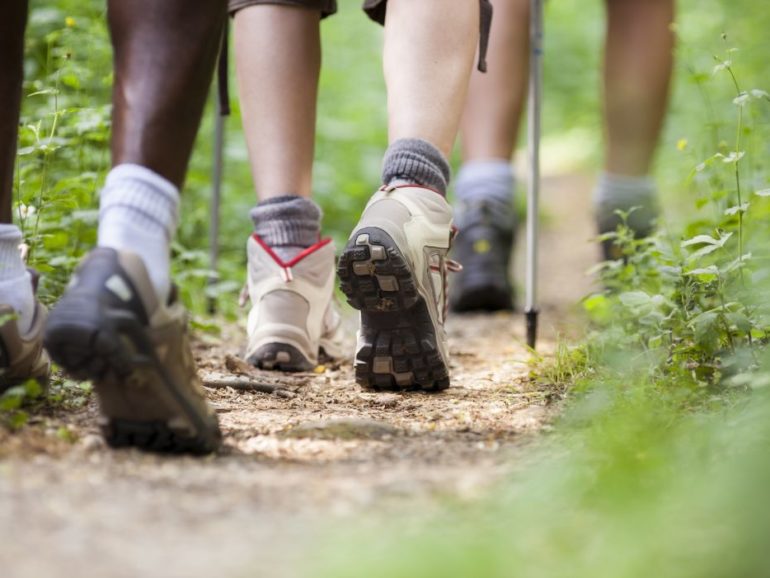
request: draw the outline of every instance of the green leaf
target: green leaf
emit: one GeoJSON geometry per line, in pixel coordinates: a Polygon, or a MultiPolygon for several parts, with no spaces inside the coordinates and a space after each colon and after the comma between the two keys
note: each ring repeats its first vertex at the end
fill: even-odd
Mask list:
{"type": "Polygon", "coordinates": [[[697,236],[682,242],[681,245],[683,248],[696,245],[704,244],[719,245],[720,240],[712,237],[708,235],[699,235],[697,236]]]}
{"type": "Polygon", "coordinates": [[[752,324],[746,315],[740,312],[733,312],[731,313],[727,313],[726,316],[728,323],[738,329],[739,331],[748,333],[751,329],[752,324]]]}
{"type": "Polygon", "coordinates": [[[728,164],[737,164],[745,155],[745,151],[730,151],[730,153],[726,156],[720,153],[717,153],[716,157],[721,158],[723,163],[728,164]]]}
{"type": "Polygon", "coordinates": [[[715,328],[719,318],[718,312],[712,310],[702,313],[691,320],[690,325],[693,329],[696,342],[703,343],[708,336],[715,328]]]}
{"type": "Polygon", "coordinates": [[[15,411],[10,417],[7,422],[9,426],[12,430],[17,430],[23,427],[27,422],[30,416],[24,411],[15,411]]]}
{"type": "Polygon", "coordinates": [[[716,74],[725,70],[729,69],[732,65],[732,61],[730,60],[724,60],[726,61],[721,61],[715,66],[713,70],[713,74],[716,74]]]}
{"type": "Polygon", "coordinates": [[[716,265],[712,265],[704,268],[698,268],[690,270],[684,273],[685,275],[690,276],[697,277],[699,281],[704,282],[709,282],[714,280],[718,278],[719,274],[719,270],[716,265]]]}
{"type": "Polygon", "coordinates": [[[725,215],[731,216],[735,215],[739,213],[745,213],[748,209],[751,203],[742,203],[744,204],[734,206],[729,208],[725,210],[725,215]]]}
{"type": "Polygon", "coordinates": [[[647,293],[640,291],[624,292],[618,297],[623,305],[630,308],[637,308],[651,305],[651,297],[647,293]]]}
{"type": "Polygon", "coordinates": [[[688,260],[692,261],[696,261],[702,257],[711,253],[723,247],[728,240],[732,237],[733,233],[728,233],[720,236],[719,240],[707,235],[699,235],[680,244],[683,248],[698,245],[707,245],[689,255],[688,260]]]}
{"type": "Polygon", "coordinates": [[[662,346],[663,342],[663,336],[661,335],[656,335],[658,336],[651,337],[648,342],[648,347],[651,349],[656,349],[662,346]]]}
{"type": "Polygon", "coordinates": [[[737,97],[733,99],[733,104],[739,106],[743,106],[749,103],[751,99],[751,95],[746,92],[741,92],[737,97]]]}

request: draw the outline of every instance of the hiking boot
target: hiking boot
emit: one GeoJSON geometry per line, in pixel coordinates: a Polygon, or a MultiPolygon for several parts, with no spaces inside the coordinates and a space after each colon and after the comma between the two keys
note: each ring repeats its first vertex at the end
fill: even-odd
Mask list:
{"type": "Polygon", "coordinates": [[[452,251],[452,257],[462,264],[462,271],[452,279],[450,290],[450,307],[454,312],[513,310],[513,290],[510,279],[511,255],[513,250],[515,217],[511,208],[494,201],[481,199],[462,206],[457,222],[458,232],[452,251]]]}
{"type": "Polygon", "coordinates": [[[443,197],[432,190],[416,186],[384,187],[371,198],[350,238],[338,264],[341,287],[351,305],[361,311],[355,367],[356,380],[361,386],[378,390],[442,390],[449,386],[448,364],[449,360],[444,323],[446,315],[446,271],[456,269],[455,264],[447,259],[452,231],[452,209],[443,197]]]}
{"type": "Polygon", "coordinates": [[[187,314],[174,292],[166,305],[159,302],[143,262],[134,253],[106,248],[97,248],[91,252],[78,268],[67,291],[50,315],[45,334],[45,344],[53,359],[75,378],[93,380],[101,411],[102,433],[111,447],[135,446],[146,451],[208,453],[217,449],[221,438],[216,415],[207,403],[190,349],[187,325],[187,314]]]}
{"type": "MultiPolygon", "coordinates": [[[[43,333],[47,316],[47,308],[35,300],[35,309],[31,326],[23,335],[19,330],[15,310],[11,306],[0,304],[0,394],[10,388],[21,384],[30,379],[34,379],[43,386],[47,385],[50,374],[50,359],[43,345],[43,333]]],[[[30,272],[33,288],[36,294],[37,277],[34,272],[30,272]]]]}
{"type": "Polygon", "coordinates": [[[247,243],[248,265],[248,295],[252,304],[248,319],[248,344],[245,357],[254,366],[268,370],[305,371],[314,369],[319,364],[319,354],[333,360],[342,357],[342,339],[341,320],[333,302],[335,249],[330,238],[306,249],[289,261],[284,261],[273,252],[258,235],[252,234],[247,243]]]}

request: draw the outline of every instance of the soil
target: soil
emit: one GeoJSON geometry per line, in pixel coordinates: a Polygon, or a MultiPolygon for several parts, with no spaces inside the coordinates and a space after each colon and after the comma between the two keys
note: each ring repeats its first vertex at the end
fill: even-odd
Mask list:
{"type": "MultiPolygon", "coordinates": [[[[521,314],[453,317],[449,325],[453,387],[441,394],[366,393],[354,384],[350,362],[320,367],[308,374],[250,373],[245,377],[237,360],[244,333],[239,325],[223,325],[220,337],[200,336],[194,348],[210,400],[219,413],[226,441],[221,454],[205,458],[155,456],[133,450],[113,451],[105,447],[95,426],[96,403],[92,396],[77,410],[70,403],[42,409],[19,432],[0,431],[0,574],[6,578],[175,576],[185,577],[295,576],[331,524],[351,525],[371,511],[399,512],[439,506],[445,498],[474,499],[504,476],[524,446],[533,442],[559,408],[552,387],[529,383],[531,355],[525,347],[521,314]]],[[[591,286],[585,274],[596,256],[588,210],[589,179],[575,176],[544,181],[544,228],[541,247],[541,354],[553,350],[556,333],[580,331],[573,307],[591,286]]],[[[517,279],[522,279],[523,257],[517,255],[517,279]]]]}

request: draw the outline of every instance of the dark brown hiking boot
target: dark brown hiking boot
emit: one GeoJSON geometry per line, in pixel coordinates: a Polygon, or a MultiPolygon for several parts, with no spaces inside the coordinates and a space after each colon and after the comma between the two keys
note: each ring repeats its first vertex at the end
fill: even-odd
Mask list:
{"type": "Polygon", "coordinates": [[[135,446],[149,451],[207,453],[217,450],[221,438],[216,415],[207,403],[190,349],[185,308],[173,297],[166,305],[159,302],[141,258],[132,253],[99,247],[91,252],[77,270],[70,287],[50,315],[45,335],[45,344],[53,359],[75,378],[93,380],[103,417],[102,430],[108,444],[114,447],[135,446]]]}

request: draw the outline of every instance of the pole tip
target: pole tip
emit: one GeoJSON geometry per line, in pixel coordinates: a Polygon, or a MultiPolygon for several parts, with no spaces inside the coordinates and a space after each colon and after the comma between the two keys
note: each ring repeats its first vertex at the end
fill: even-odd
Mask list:
{"type": "Polygon", "coordinates": [[[537,335],[538,317],[539,311],[536,309],[531,309],[526,311],[526,323],[527,343],[528,347],[534,350],[536,345],[537,335]]]}

